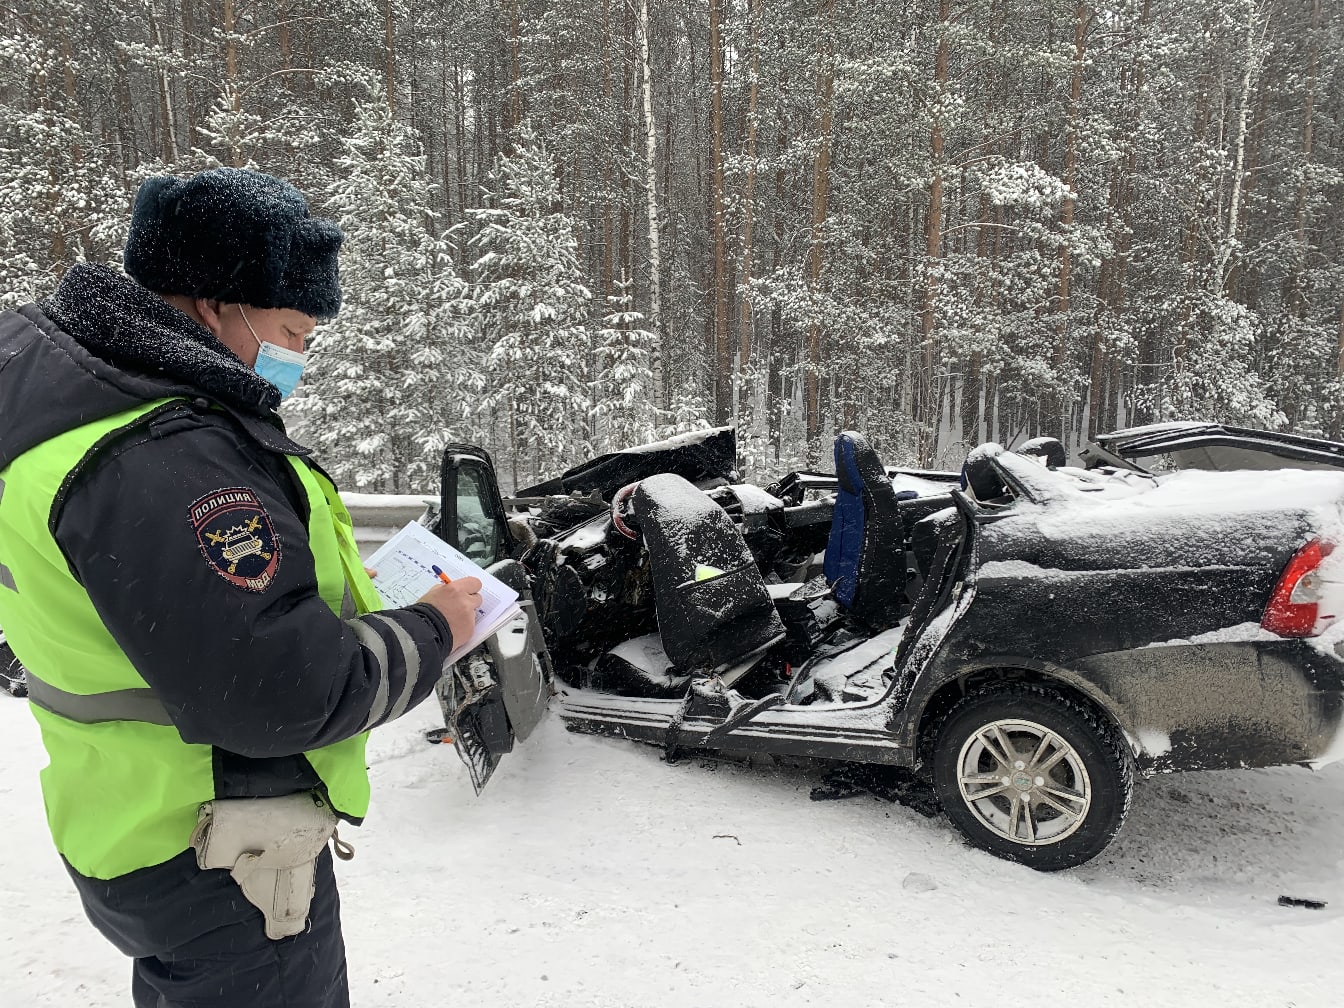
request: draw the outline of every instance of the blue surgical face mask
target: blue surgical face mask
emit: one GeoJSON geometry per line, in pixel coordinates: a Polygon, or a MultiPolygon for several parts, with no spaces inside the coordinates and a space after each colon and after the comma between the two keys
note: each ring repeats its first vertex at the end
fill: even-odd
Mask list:
{"type": "Polygon", "coordinates": [[[306,364],[307,353],[290,350],[272,343],[261,341],[251,326],[240,304],[239,309],[245,323],[259,346],[259,351],[253,368],[257,374],[272,384],[280,391],[282,399],[287,398],[293,393],[300,380],[306,364]]]}

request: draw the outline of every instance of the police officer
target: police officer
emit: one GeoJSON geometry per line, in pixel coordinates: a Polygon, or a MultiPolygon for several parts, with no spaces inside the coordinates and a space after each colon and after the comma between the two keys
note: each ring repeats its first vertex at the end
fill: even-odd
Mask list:
{"type": "Polygon", "coordinates": [[[217,168],[188,178],[152,177],[137,192],[124,261],[129,278],[97,265],[76,264],[46,301],[0,314],[0,624],[28,672],[31,703],[51,761],[41,779],[51,832],[93,924],[133,962],[132,992],[138,1007],[329,1008],[348,1005],[345,958],[328,836],[336,819],[359,824],[370,800],[364,753],[367,731],[405,713],[430,695],[454,640],[469,635],[481,583],[475,577],[436,587],[413,606],[385,611],[358,558],[349,518],[328,476],[286,432],[275,412],[302,372],[304,343],[317,322],[338,311],[338,226],[311,216],[303,195],[281,179],[251,171],[217,168]],[[203,869],[209,844],[226,865],[203,869]]]}

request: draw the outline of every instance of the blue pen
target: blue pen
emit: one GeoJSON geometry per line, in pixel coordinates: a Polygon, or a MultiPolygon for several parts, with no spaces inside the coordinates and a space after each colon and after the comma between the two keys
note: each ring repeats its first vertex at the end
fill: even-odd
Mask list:
{"type": "Polygon", "coordinates": [[[443,583],[451,585],[453,581],[436,565],[432,565],[432,571],[443,583]]]}

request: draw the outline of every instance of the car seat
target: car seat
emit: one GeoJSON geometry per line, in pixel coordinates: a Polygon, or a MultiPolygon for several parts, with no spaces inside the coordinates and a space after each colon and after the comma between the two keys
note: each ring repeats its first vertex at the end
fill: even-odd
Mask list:
{"type": "Polygon", "coordinates": [[[962,470],[962,486],[973,498],[982,503],[993,503],[1011,494],[993,463],[995,457],[1003,453],[1003,448],[996,443],[988,442],[977,447],[968,454],[962,470]]]}
{"type": "Polygon", "coordinates": [[[1041,459],[1047,468],[1054,469],[1067,465],[1067,450],[1061,441],[1056,438],[1043,436],[1028,440],[1014,450],[1017,454],[1041,459]]]}
{"type": "Polygon", "coordinates": [[[754,558],[739,530],[724,509],[685,479],[673,474],[660,474],[643,479],[630,494],[630,508],[649,552],[658,625],[665,654],[677,671],[702,673],[727,669],[783,640],[784,628],[754,558]]]}
{"type": "Polygon", "coordinates": [[[897,625],[904,604],[907,572],[904,526],[897,502],[917,496],[913,491],[896,492],[880,458],[862,434],[845,430],[834,441],[835,469],[839,485],[822,569],[838,604],[876,631],[897,625]]]}

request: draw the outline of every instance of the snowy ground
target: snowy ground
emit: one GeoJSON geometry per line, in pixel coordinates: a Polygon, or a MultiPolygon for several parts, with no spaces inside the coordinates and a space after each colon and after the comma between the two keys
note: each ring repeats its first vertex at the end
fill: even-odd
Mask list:
{"type": "MultiPolygon", "coordinates": [[[[438,712],[430,704],[376,735],[370,749],[376,799],[368,826],[352,833],[359,855],[340,871],[354,1005],[606,1008],[952,1005],[1339,1006],[1344,998],[1344,766],[1173,776],[1141,784],[1124,833],[1106,854],[1081,870],[1046,877],[964,847],[947,824],[874,799],[809,802],[814,773],[687,761],[669,768],[654,748],[566,732],[554,717],[504,763],[482,797],[476,799],[451,747],[428,747],[419,737],[438,712]],[[1279,907],[1281,894],[1328,900],[1324,911],[1279,907]]],[[[6,918],[0,962],[0,1007],[128,1005],[129,967],[88,925],[46,836],[35,774],[44,761],[35,726],[21,703],[0,696],[0,733],[8,763],[0,791],[8,816],[0,899],[6,918]]]]}

